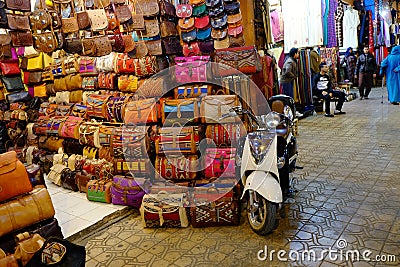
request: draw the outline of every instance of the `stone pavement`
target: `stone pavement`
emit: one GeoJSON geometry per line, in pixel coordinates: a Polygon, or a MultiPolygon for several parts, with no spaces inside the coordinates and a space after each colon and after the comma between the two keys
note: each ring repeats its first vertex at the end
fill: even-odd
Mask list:
{"type": "Polygon", "coordinates": [[[327,118],[321,114],[300,120],[298,141],[300,157],[297,164],[305,168],[296,172],[295,186],[298,192],[292,201],[286,207],[288,214],[287,218],[279,220],[279,227],[269,236],[258,236],[252,232],[243,217],[241,225],[236,227],[169,229],[144,229],[137,212],[92,236],[87,243],[87,266],[197,266],[330,266],[400,266],[400,187],[399,182],[400,152],[400,107],[389,104],[386,100],[381,105],[381,92],[379,88],[373,90],[370,99],[361,101],[357,99],[344,104],[343,110],[348,114],[327,118]],[[378,255],[389,257],[395,254],[396,262],[352,261],[357,254],[366,253],[366,258],[374,259],[378,255]],[[258,260],[257,253],[262,258],[266,254],[258,252],[267,246],[268,253],[275,249],[272,259],[258,260]],[[279,261],[277,253],[280,249],[280,258],[288,258],[287,262],[279,261]],[[308,258],[315,251],[317,259],[308,258]],[[325,250],[333,250],[330,255],[325,250]]]}

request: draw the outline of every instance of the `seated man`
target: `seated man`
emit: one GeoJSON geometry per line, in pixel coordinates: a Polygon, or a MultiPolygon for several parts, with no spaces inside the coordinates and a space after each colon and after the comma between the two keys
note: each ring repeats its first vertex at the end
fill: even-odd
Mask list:
{"type": "Polygon", "coordinates": [[[330,113],[330,106],[331,98],[334,97],[338,98],[338,102],[335,109],[334,114],[337,115],[341,114],[345,114],[345,112],[341,111],[343,104],[345,101],[345,93],[339,90],[332,90],[332,85],[330,79],[328,75],[329,67],[324,62],[319,65],[320,69],[320,73],[316,74],[313,81],[312,87],[314,95],[325,100],[325,117],[334,117],[334,115],[330,113]]]}

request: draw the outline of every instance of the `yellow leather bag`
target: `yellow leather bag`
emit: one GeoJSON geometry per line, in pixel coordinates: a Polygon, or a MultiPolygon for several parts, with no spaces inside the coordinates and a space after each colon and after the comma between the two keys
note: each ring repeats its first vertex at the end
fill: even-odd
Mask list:
{"type": "Polygon", "coordinates": [[[34,96],[37,97],[47,97],[46,84],[40,84],[42,85],[38,85],[34,86],[34,96]]]}

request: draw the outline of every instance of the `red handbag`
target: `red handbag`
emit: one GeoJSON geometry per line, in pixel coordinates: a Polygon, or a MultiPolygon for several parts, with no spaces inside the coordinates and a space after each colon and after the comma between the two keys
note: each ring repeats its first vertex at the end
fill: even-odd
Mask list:
{"type": "Polygon", "coordinates": [[[149,76],[154,74],[159,71],[158,70],[156,56],[146,56],[141,58],[135,59],[133,59],[134,69],[134,73],[139,77],[149,76]]]}
{"type": "Polygon", "coordinates": [[[184,44],[183,49],[183,53],[185,57],[200,55],[201,53],[198,43],[199,42],[191,42],[190,44],[186,43],[184,44]]]}
{"type": "Polygon", "coordinates": [[[116,87],[116,74],[111,72],[109,72],[107,73],[103,72],[99,74],[98,79],[98,87],[103,89],[107,89],[114,90],[116,87]]]}
{"type": "Polygon", "coordinates": [[[192,6],[188,4],[179,4],[178,6],[177,4],[176,13],[177,17],[182,18],[187,18],[192,16],[192,6]]]}
{"type": "Polygon", "coordinates": [[[135,70],[134,59],[129,57],[127,54],[123,53],[118,53],[115,59],[115,65],[114,70],[116,73],[125,74],[131,74],[135,72],[135,70]]]}
{"type": "Polygon", "coordinates": [[[238,144],[238,140],[243,136],[246,134],[246,130],[243,124],[232,124],[228,123],[230,124],[219,124],[209,125],[207,126],[206,135],[207,139],[208,137],[209,142],[213,141],[217,146],[222,145],[235,146],[238,144]]]}
{"type": "Polygon", "coordinates": [[[236,148],[208,148],[206,150],[204,162],[204,174],[206,178],[232,177],[235,177],[235,160],[236,148]]]}
{"type": "Polygon", "coordinates": [[[18,60],[2,60],[4,61],[0,61],[0,68],[3,75],[6,76],[20,75],[21,73],[21,71],[19,67],[19,64],[18,60]]]}
{"type": "Polygon", "coordinates": [[[191,180],[197,178],[198,164],[198,158],[196,155],[186,156],[178,155],[176,156],[168,155],[168,157],[161,156],[157,156],[155,161],[156,177],[159,180],[165,179],[170,180],[176,179],[191,180]]]}
{"type": "Polygon", "coordinates": [[[70,138],[79,139],[79,127],[81,123],[83,120],[83,118],[71,116],[70,115],[62,125],[59,130],[59,136],[61,137],[70,138]]]}

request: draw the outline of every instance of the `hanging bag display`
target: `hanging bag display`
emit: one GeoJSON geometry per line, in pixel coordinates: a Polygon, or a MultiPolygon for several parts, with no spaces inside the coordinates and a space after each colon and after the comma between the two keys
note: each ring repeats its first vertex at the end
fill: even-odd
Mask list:
{"type": "Polygon", "coordinates": [[[159,154],[195,154],[197,153],[199,142],[199,138],[198,131],[197,127],[188,126],[182,127],[183,126],[177,127],[176,123],[173,127],[163,127],[159,129],[159,135],[156,140],[156,153],[159,154]]]}
{"type": "Polygon", "coordinates": [[[142,11],[143,16],[148,17],[153,17],[158,15],[159,13],[159,6],[157,0],[136,0],[135,3],[135,9],[140,11],[141,13],[142,11]]]}
{"type": "Polygon", "coordinates": [[[116,158],[121,158],[126,160],[133,159],[141,159],[147,157],[148,144],[148,139],[146,130],[144,126],[128,126],[126,127],[117,127],[113,129],[112,145],[113,155],[116,158]]]}
{"type": "Polygon", "coordinates": [[[156,123],[158,119],[158,111],[159,107],[155,98],[150,98],[148,99],[144,99],[133,101],[127,102],[124,108],[124,113],[123,120],[125,124],[139,124],[152,123],[156,123]]]}
{"type": "Polygon", "coordinates": [[[107,102],[111,96],[107,95],[102,95],[92,94],[88,97],[86,105],[88,107],[87,110],[87,115],[90,117],[95,117],[100,118],[107,119],[107,102]]]}
{"type": "Polygon", "coordinates": [[[162,102],[162,121],[165,126],[171,126],[177,122],[185,126],[187,123],[194,123],[198,121],[199,111],[198,102],[197,98],[191,98],[189,99],[164,99],[160,102],[162,102]]]}
{"type": "Polygon", "coordinates": [[[237,95],[214,95],[212,96],[206,96],[202,99],[201,104],[201,115],[203,123],[233,123],[241,121],[239,116],[224,118],[223,120],[222,116],[229,113],[231,109],[239,104],[237,95]]]}
{"type": "MultiPolygon", "coordinates": [[[[87,10],[88,15],[90,20],[91,28],[92,31],[102,31],[106,30],[109,26],[109,23],[106,12],[103,5],[101,6],[96,9],[91,10],[87,10]]],[[[101,0],[98,2],[102,5],[102,1],[101,0]]]]}
{"type": "Polygon", "coordinates": [[[30,0],[23,0],[19,1],[13,0],[6,0],[6,5],[8,9],[18,11],[31,11],[31,4],[30,0]]]}
{"type": "Polygon", "coordinates": [[[175,72],[176,82],[180,83],[199,82],[207,82],[207,63],[211,61],[209,56],[193,56],[191,57],[175,57],[175,72]]]}
{"type": "Polygon", "coordinates": [[[204,168],[205,166],[204,174],[206,178],[232,177],[235,177],[235,162],[236,148],[208,148],[205,153],[204,162],[204,168]]]}
{"type": "MultiPolygon", "coordinates": [[[[65,1],[61,0],[60,2],[56,1],[55,3],[57,3],[60,7],[61,9],[64,5],[68,5],[68,9],[70,13],[68,17],[62,17],[62,32],[66,34],[73,33],[79,31],[79,27],[77,19],[75,9],[74,2],[73,0],[69,0],[65,1]]],[[[58,13],[62,14],[62,10],[58,13]]]]}

